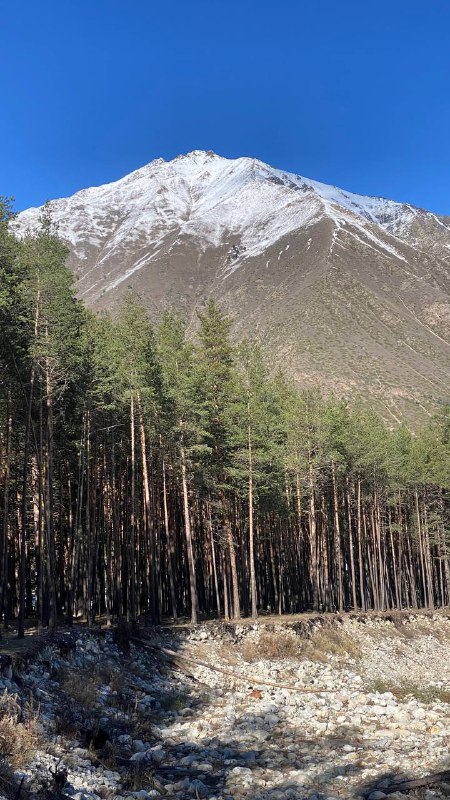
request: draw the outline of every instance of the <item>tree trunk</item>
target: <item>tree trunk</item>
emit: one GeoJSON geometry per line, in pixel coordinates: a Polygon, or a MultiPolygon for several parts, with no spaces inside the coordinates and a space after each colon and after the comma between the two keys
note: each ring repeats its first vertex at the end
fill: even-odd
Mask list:
{"type": "Polygon", "coordinates": [[[170,529],[168,508],[167,495],[166,467],[164,455],[162,461],[163,489],[163,500],[164,524],[167,546],[167,559],[171,602],[172,618],[176,621],[178,617],[177,612],[177,601],[176,597],[173,564],[174,552],[173,537],[170,529]]]}
{"type": "Polygon", "coordinates": [[[186,460],[184,448],[185,447],[181,446],[181,468],[182,486],[185,535],[186,539],[188,563],[190,591],[191,609],[191,624],[197,624],[198,620],[198,603],[196,583],[196,576],[195,561],[193,547],[188,494],[187,481],[186,460]]]}
{"type": "Polygon", "coordinates": [[[3,499],[3,515],[2,534],[0,558],[0,573],[1,577],[0,588],[0,623],[5,609],[5,600],[7,592],[8,582],[8,554],[9,532],[9,502],[10,480],[11,458],[12,426],[13,424],[11,406],[11,394],[9,391],[6,406],[6,447],[3,477],[4,490],[3,499]]]}
{"type": "MultiPolygon", "coordinates": [[[[251,600],[251,610],[252,618],[256,620],[257,614],[257,604],[256,581],[255,569],[254,548],[254,527],[253,504],[253,470],[252,447],[251,427],[249,423],[248,428],[248,494],[249,516],[249,542],[250,574],[251,600]]],[[[248,405],[248,413],[250,413],[250,409],[248,405]]]]}
{"type": "Polygon", "coordinates": [[[344,608],[343,603],[342,563],[341,540],[339,517],[338,496],[334,461],[332,461],[332,472],[333,494],[334,522],[334,546],[335,566],[337,573],[338,593],[338,610],[342,613],[344,608]]]}
{"type": "Polygon", "coordinates": [[[131,503],[130,516],[130,531],[128,559],[129,585],[130,587],[128,616],[130,622],[135,623],[136,619],[136,567],[135,560],[136,538],[135,503],[136,460],[135,451],[135,419],[134,396],[132,392],[130,400],[130,426],[131,448],[131,476],[130,499],[131,503]]]}
{"type": "Polygon", "coordinates": [[[226,540],[228,548],[233,600],[233,619],[240,619],[241,615],[240,609],[239,588],[235,549],[234,540],[231,523],[226,506],[226,500],[223,490],[220,494],[226,540]]]}

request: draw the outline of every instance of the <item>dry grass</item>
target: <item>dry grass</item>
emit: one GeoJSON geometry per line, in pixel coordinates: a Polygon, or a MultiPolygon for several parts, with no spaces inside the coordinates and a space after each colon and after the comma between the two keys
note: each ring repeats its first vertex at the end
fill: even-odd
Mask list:
{"type": "Polygon", "coordinates": [[[151,767],[144,765],[138,763],[123,776],[122,784],[124,789],[129,793],[143,790],[155,789],[161,793],[165,790],[156,777],[151,767]]]}
{"type": "Polygon", "coordinates": [[[34,717],[24,720],[21,709],[14,697],[5,693],[0,698],[0,754],[7,759],[9,764],[15,769],[19,769],[27,765],[34,753],[37,745],[36,721],[34,717]]]}
{"type": "Polygon", "coordinates": [[[259,660],[266,659],[274,660],[274,659],[297,658],[300,651],[298,638],[294,635],[284,632],[276,632],[262,631],[257,640],[248,640],[244,642],[242,650],[242,655],[245,661],[252,662],[259,660]]]}
{"type": "Polygon", "coordinates": [[[433,685],[423,686],[417,684],[406,680],[394,685],[388,681],[381,679],[377,679],[365,687],[368,692],[382,694],[386,692],[390,692],[400,701],[413,698],[424,704],[428,704],[436,702],[450,703],[450,690],[433,685]]]}
{"type": "Polygon", "coordinates": [[[101,686],[108,686],[111,692],[116,694],[120,700],[120,696],[126,687],[126,683],[123,672],[107,665],[88,670],[84,669],[66,672],[61,683],[61,688],[67,696],[77,704],[86,709],[91,709],[95,707],[98,692],[101,686]]]}
{"type": "Polygon", "coordinates": [[[168,692],[163,694],[159,697],[159,701],[162,709],[165,711],[178,711],[186,707],[188,703],[189,699],[189,694],[185,692],[174,693],[172,692],[168,692]]]}
{"type": "Polygon", "coordinates": [[[110,674],[110,678],[107,682],[109,685],[112,692],[121,693],[126,685],[124,679],[124,673],[120,671],[115,671],[110,674]]]}
{"type": "Polygon", "coordinates": [[[87,716],[94,724],[99,712],[98,698],[99,690],[103,687],[108,686],[111,693],[108,701],[118,709],[129,712],[136,702],[127,689],[126,682],[123,674],[108,665],[95,668],[91,670],[83,669],[68,671],[62,676],[61,688],[67,700],[66,704],[61,704],[55,716],[55,730],[60,735],[71,735],[77,738],[82,738],[86,734],[85,721],[87,716]]]}
{"type": "MultiPolygon", "coordinates": [[[[219,663],[222,665],[227,665],[231,667],[237,667],[239,664],[239,660],[236,656],[234,645],[230,645],[229,643],[218,642],[216,647],[214,647],[214,654],[218,664],[219,663]]],[[[201,657],[200,652],[198,657],[201,657]]]]}
{"type": "Polygon", "coordinates": [[[245,641],[242,648],[242,654],[245,661],[252,662],[263,659],[276,660],[288,659],[309,660],[326,664],[330,659],[349,660],[358,660],[361,656],[361,650],[359,645],[350,635],[339,629],[327,628],[314,631],[310,639],[302,639],[293,633],[285,631],[274,632],[264,631],[260,633],[258,639],[245,641]]]}
{"type": "Polygon", "coordinates": [[[99,688],[102,683],[101,677],[98,673],[90,674],[83,672],[74,671],[66,674],[62,683],[62,689],[67,696],[76,703],[86,709],[91,709],[95,707],[99,688]]]}
{"type": "Polygon", "coordinates": [[[115,742],[107,742],[101,752],[96,752],[95,756],[105,769],[116,771],[119,763],[118,760],[121,754],[121,749],[115,742]]]}
{"type": "Polygon", "coordinates": [[[403,621],[401,616],[393,615],[393,624],[396,632],[404,639],[414,641],[423,637],[424,636],[435,635],[435,629],[437,627],[425,619],[417,619],[410,621],[403,621]]]}
{"type": "Polygon", "coordinates": [[[17,798],[18,784],[12,767],[4,756],[0,756],[0,787],[1,795],[11,800],[15,800],[17,798]]]}
{"type": "Polygon", "coordinates": [[[310,639],[302,642],[301,652],[302,658],[322,663],[326,663],[332,658],[344,661],[351,660],[357,660],[361,657],[362,653],[359,643],[347,633],[339,629],[328,628],[315,631],[310,639]]]}
{"type": "Polygon", "coordinates": [[[450,627],[447,620],[438,621],[434,618],[432,619],[428,616],[423,616],[412,618],[406,617],[399,612],[393,611],[389,616],[389,621],[393,624],[385,626],[382,626],[378,632],[380,637],[392,638],[399,637],[404,640],[413,642],[424,637],[431,637],[442,643],[450,641],[450,627]]]}

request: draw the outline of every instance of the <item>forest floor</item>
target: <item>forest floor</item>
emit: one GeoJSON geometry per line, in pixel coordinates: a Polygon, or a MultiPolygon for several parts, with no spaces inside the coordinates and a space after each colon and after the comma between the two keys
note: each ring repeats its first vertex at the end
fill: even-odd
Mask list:
{"type": "MultiPolygon", "coordinates": [[[[91,632],[83,626],[50,642],[42,640],[25,661],[21,655],[4,660],[0,680],[0,751],[5,755],[0,766],[0,791],[12,798],[17,796],[16,784],[23,779],[22,798],[71,798],[75,800],[148,800],[159,797],[269,800],[332,800],[341,798],[402,799],[408,796],[425,800],[450,796],[450,618],[446,613],[302,616],[298,619],[273,617],[255,625],[250,620],[233,624],[204,623],[194,629],[185,624],[143,630],[140,638],[129,639],[123,630],[91,632]],[[425,778],[421,788],[407,783],[425,778]],[[441,772],[439,780],[427,777],[441,772]]],[[[0,654],[9,646],[3,639],[0,654]]]]}

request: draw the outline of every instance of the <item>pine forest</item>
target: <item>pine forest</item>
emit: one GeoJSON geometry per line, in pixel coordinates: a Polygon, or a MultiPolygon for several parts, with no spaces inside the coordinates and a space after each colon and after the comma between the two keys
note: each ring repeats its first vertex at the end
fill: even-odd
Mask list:
{"type": "Polygon", "coordinates": [[[75,618],[159,622],[164,618],[230,618],[311,611],[378,610],[446,606],[450,600],[450,409],[443,405],[418,431],[399,426],[393,430],[365,403],[298,389],[282,372],[270,370],[256,342],[231,337],[231,320],[212,299],[205,303],[189,331],[175,309],[153,324],[139,300],[130,292],[116,314],[93,315],[76,298],[74,277],[66,265],[67,251],[45,210],[39,232],[17,239],[10,231],[11,205],[3,200],[0,212],[0,469],[0,609],[4,625],[17,618],[20,637],[31,618],[52,632],[60,620],[70,625],[75,618]]]}

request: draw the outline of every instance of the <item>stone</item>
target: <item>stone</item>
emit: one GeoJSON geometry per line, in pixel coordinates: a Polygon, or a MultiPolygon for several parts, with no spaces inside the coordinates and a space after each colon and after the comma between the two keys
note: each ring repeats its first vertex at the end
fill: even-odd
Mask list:
{"type": "Polygon", "coordinates": [[[202,781],[198,779],[194,779],[190,784],[188,790],[190,794],[198,794],[203,796],[209,792],[208,786],[202,781]]]}
{"type": "Polygon", "coordinates": [[[408,796],[400,792],[393,792],[389,794],[389,800],[404,800],[409,797],[408,796]]]}
{"type": "Polygon", "coordinates": [[[386,714],[387,714],[387,710],[386,706],[378,705],[374,705],[369,707],[369,714],[371,715],[382,716],[386,714]]]}
{"type": "Polygon", "coordinates": [[[151,759],[148,755],[148,751],[138,751],[131,756],[130,761],[134,763],[143,763],[146,761],[150,761],[151,759]]]}
{"type": "Polygon", "coordinates": [[[147,753],[149,754],[150,758],[153,762],[160,763],[164,760],[166,753],[164,749],[163,749],[161,745],[156,745],[148,750],[147,753]]]}

